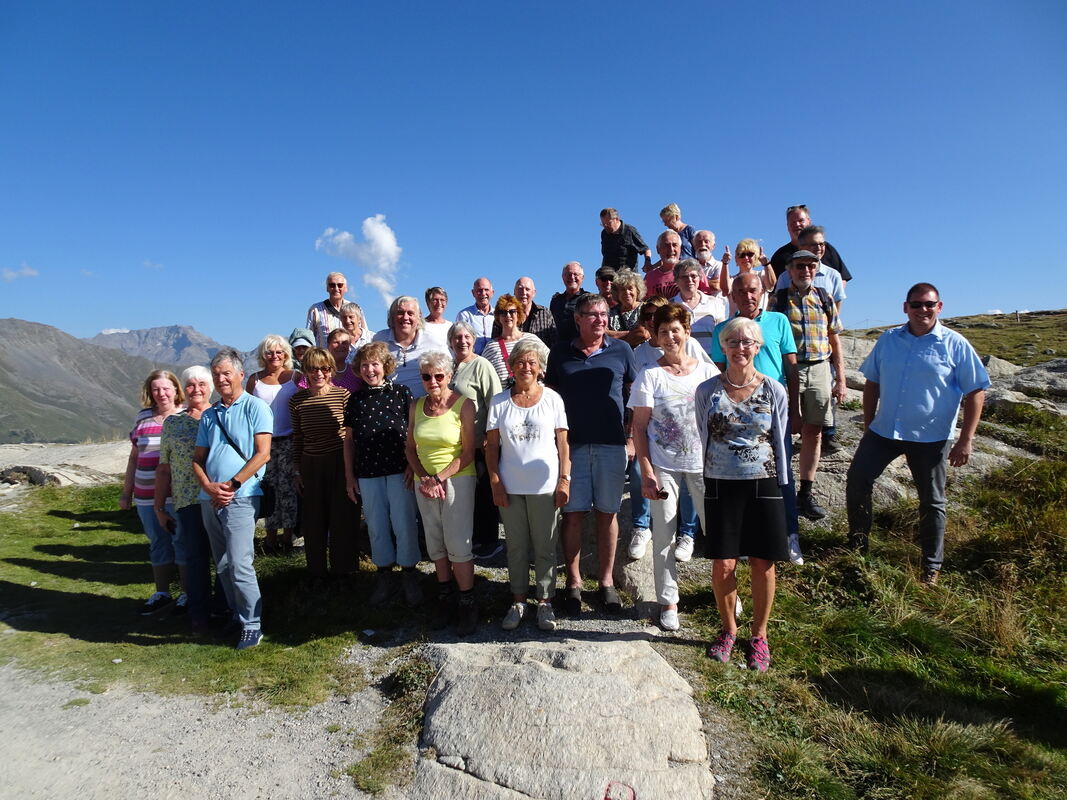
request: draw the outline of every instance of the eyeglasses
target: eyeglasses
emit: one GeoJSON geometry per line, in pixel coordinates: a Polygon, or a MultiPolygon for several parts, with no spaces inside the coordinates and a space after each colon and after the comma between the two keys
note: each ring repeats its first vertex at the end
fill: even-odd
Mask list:
{"type": "Polygon", "coordinates": [[[429,373],[421,373],[421,377],[422,381],[427,382],[432,379],[439,383],[444,382],[445,374],[441,373],[437,373],[433,374],[429,373]]]}
{"type": "Polygon", "coordinates": [[[923,309],[930,310],[936,308],[940,301],[909,301],[908,305],[910,309],[915,310],[923,309]]]}
{"type": "Polygon", "coordinates": [[[327,366],[322,367],[311,367],[306,370],[310,373],[315,373],[317,372],[327,374],[334,372],[333,367],[327,366]]]}
{"type": "Polygon", "coordinates": [[[743,252],[736,253],[738,258],[752,258],[756,257],[756,252],[747,251],[743,252]]]}
{"type": "Polygon", "coordinates": [[[787,214],[791,213],[795,211],[808,211],[808,207],[804,204],[800,204],[798,205],[792,205],[787,208],[787,214]]]}
{"type": "Polygon", "coordinates": [[[501,315],[512,316],[518,316],[518,310],[513,308],[508,309],[497,310],[497,313],[501,315]]]}
{"type": "Polygon", "coordinates": [[[580,316],[588,318],[604,319],[608,319],[609,315],[607,312],[580,312],[580,316]]]}
{"type": "Polygon", "coordinates": [[[750,349],[760,343],[753,339],[728,339],[726,342],[727,347],[734,349],[750,349]]]}
{"type": "Polygon", "coordinates": [[[343,283],[328,283],[327,286],[329,288],[344,288],[346,284],[342,282],[343,283]]]}

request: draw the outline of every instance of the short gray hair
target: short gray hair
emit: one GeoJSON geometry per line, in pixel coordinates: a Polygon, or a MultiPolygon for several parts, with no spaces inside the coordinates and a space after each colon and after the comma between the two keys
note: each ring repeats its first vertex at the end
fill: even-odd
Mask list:
{"type": "Polygon", "coordinates": [[[540,370],[542,374],[546,372],[549,349],[540,339],[535,336],[520,339],[514,346],[511,351],[508,358],[508,363],[514,371],[514,366],[518,359],[531,353],[537,357],[540,370]]]}
{"type": "Polygon", "coordinates": [[[476,342],[478,338],[478,335],[470,324],[463,320],[458,320],[449,327],[447,334],[447,339],[448,345],[451,349],[453,339],[457,332],[461,330],[468,332],[476,342]]]}
{"type": "Polygon", "coordinates": [[[676,282],[684,274],[691,272],[696,272],[699,276],[703,276],[703,270],[699,262],[693,258],[684,258],[674,268],[673,272],[676,282]]]}
{"type": "Polygon", "coordinates": [[[718,336],[720,345],[725,351],[727,339],[731,338],[736,338],[747,333],[762,346],[764,342],[761,326],[754,320],[746,317],[738,316],[732,319],[724,325],[718,336]]]}
{"type": "Polygon", "coordinates": [[[354,313],[356,314],[360,322],[360,327],[365,327],[365,317],[362,308],[357,303],[348,301],[342,304],[339,314],[354,313]]]}
{"type": "Polygon", "coordinates": [[[234,348],[228,346],[224,346],[217,351],[210,363],[211,370],[225,361],[229,361],[233,369],[238,372],[244,374],[243,360],[241,354],[234,348]]]}
{"type": "Polygon", "coordinates": [[[437,350],[432,350],[423,353],[418,360],[419,371],[438,370],[448,375],[453,375],[453,361],[448,355],[441,351],[437,350]]]}
{"type": "Polygon", "coordinates": [[[181,374],[181,382],[183,387],[191,381],[205,382],[211,386],[212,380],[212,376],[209,370],[205,367],[201,365],[193,365],[184,370],[181,374]]]}
{"type": "Polygon", "coordinates": [[[394,318],[402,303],[408,302],[414,305],[416,318],[416,327],[419,331],[423,330],[424,326],[423,316],[420,304],[416,297],[402,295],[395,298],[390,305],[388,311],[387,327],[395,336],[394,325],[394,318]]]}

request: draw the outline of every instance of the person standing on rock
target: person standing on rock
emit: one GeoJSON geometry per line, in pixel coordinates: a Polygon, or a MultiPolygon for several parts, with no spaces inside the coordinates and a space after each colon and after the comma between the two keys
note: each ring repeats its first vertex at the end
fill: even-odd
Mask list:
{"type": "Polygon", "coordinates": [[[942,565],[946,507],[946,463],[961,467],[969,461],[990,378],[971,344],[961,335],[943,326],[938,320],[943,307],[937,288],[929,283],[917,283],[908,290],[903,308],[908,323],[884,332],[860,368],[866,379],[863,394],[864,433],[847,474],[846,499],[849,527],[849,546],[866,553],[872,522],[872,492],[874,482],[897,456],[904,454],[919,494],[919,536],[922,549],[922,584],[936,585],[942,565]],[[963,422],[957,441],[951,442],[962,398],[963,422]]]}
{"type": "Polygon", "coordinates": [[[570,448],[572,483],[569,501],[563,509],[563,546],[567,569],[566,612],[574,617],[580,613],[582,581],[580,567],[583,519],[590,510],[595,511],[601,596],[605,609],[612,613],[621,612],[621,603],[614,585],[613,572],[618,535],[617,513],[620,509],[628,457],[633,458],[633,442],[630,433],[630,413],[624,411],[624,390],[637,378],[633,350],[625,343],[607,336],[608,307],[604,297],[586,293],[578,302],[575,314],[578,337],[557,343],[550,351],[545,383],[562,395],[569,425],[568,440],[570,448]]]}
{"type": "Polygon", "coordinates": [[[261,624],[262,598],[253,563],[255,522],[262,494],[262,468],[270,459],[273,415],[267,403],[243,390],[244,372],[240,354],[232,348],[224,347],[217,352],[211,362],[212,380],[221,399],[201,415],[193,458],[193,470],[201,489],[199,494],[202,516],[228,605],[234,610],[233,629],[241,629],[236,649],[243,650],[257,646],[262,639],[261,624]]]}
{"type": "Polygon", "coordinates": [[[314,304],[308,309],[306,321],[306,328],[313,332],[315,339],[315,345],[322,348],[326,347],[328,334],[338,328],[342,327],[342,309],[345,304],[345,295],[348,289],[347,278],[340,272],[330,272],[326,278],[326,288],[328,296],[325,300],[314,304]]]}
{"type": "Polygon", "coordinates": [[[800,484],[797,494],[798,513],[813,521],[822,519],[828,514],[813,498],[812,489],[819,463],[823,427],[833,425],[832,401],[845,399],[846,391],[842,353],[838,335],[843,328],[833,298],[823,289],[814,285],[813,280],[819,265],[817,257],[809,251],[797,250],[789,263],[791,287],[776,293],[773,309],[788,316],[796,342],[798,379],[796,390],[790,387],[790,411],[794,432],[801,433],[800,484]]]}
{"type": "Polygon", "coordinates": [[[580,263],[576,261],[565,263],[561,275],[565,291],[555,293],[550,300],[549,308],[556,325],[558,338],[556,342],[568,342],[578,334],[575,324],[575,309],[579,300],[587,291],[581,286],[584,279],[584,271],[580,263]]]}
{"type": "MultiPolygon", "coordinates": [[[[176,602],[170,593],[170,584],[175,575],[175,566],[181,574],[185,565],[185,556],[180,534],[161,525],[155,514],[155,483],[160,454],[160,440],[166,418],[181,412],[184,398],[177,376],[166,370],[155,370],[146,378],[141,391],[142,410],[138,415],[130,433],[131,449],[119,504],[122,510],[136,509],[149,542],[149,554],[156,591],[141,607],[141,615],[150,615],[176,602]]],[[[177,611],[184,614],[188,600],[184,590],[178,599],[177,611]]],[[[168,515],[173,515],[174,511],[170,496],[165,496],[163,504],[168,515]]]]}

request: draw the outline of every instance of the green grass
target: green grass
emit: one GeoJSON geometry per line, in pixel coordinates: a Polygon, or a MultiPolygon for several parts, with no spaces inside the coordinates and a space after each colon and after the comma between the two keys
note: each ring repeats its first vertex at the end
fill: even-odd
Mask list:
{"type": "MultiPolygon", "coordinates": [[[[1030,366],[1058,358],[1067,357],[1067,310],[1034,314],[1022,314],[1017,322],[1015,313],[944,318],[944,322],[965,336],[981,355],[991,354],[1021,366],[1030,366]],[[1045,353],[1048,348],[1056,352],[1051,354],[1045,353]]],[[[877,338],[885,328],[851,331],[853,335],[877,338]]]]}
{"type": "Polygon", "coordinates": [[[85,489],[42,487],[28,493],[21,513],[0,513],[0,661],[11,661],[73,681],[86,691],[101,692],[117,682],[160,693],[234,694],[282,705],[304,706],[320,702],[332,692],[349,693],[361,688],[366,680],[363,670],[342,660],[344,651],[360,645],[356,631],[399,627],[401,611],[365,611],[354,599],[365,594],[373,573],[368,571],[315,591],[307,583],[302,556],[256,558],[256,566],[264,596],[264,644],[243,653],[235,652],[229,640],[192,638],[185,618],[162,614],[145,618],[137,614],[140,605],[152,590],[146,540],[135,513],[117,511],[118,486],[85,489]]]}
{"type": "Polygon", "coordinates": [[[1026,405],[1021,405],[1010,408],[989,409],[983,413],[983,418],[979,428],[980,433],[1004,440],[1011,444],[1041,455],[1062,459],[1067,458],[1067,418],[1026,405]]]}
{"type": "MultiPolygon", "coordinates": [[[[843,530],[818,529],[806,539],[808,562],[801,568],[782,567],[770,633],[775,664],[764,676],[694,658],[709,700],[747,720],[759,752],[755,768],[767,796],[778,798],[1058,798],[1067,796],[1067,568],[1067,465],[1062,460],[1018,463],[956,493],[969,508],[950,511],[942,584],[930,590],[918,584],[917,513],[907,504],[879,512],[870,555],[864,559],[843,549],[843,530]]],[[[682,601],[709,639],[719,626],[709,586],[685,590],[682,601]]]]}

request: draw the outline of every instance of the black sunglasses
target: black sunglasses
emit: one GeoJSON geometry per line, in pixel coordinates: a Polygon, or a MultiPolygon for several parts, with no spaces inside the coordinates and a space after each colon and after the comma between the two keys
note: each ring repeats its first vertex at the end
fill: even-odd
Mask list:
{"type": "Polygon", "coordinates": [[[910,309],[915,310],[923,309],[930,310],[934,309],[940,301],[909,301],[908,305],[910,309]]]}

